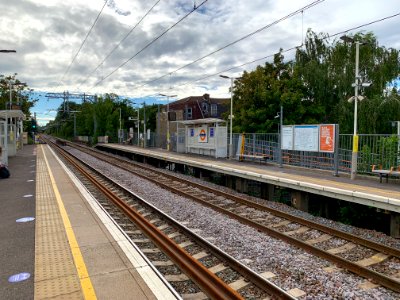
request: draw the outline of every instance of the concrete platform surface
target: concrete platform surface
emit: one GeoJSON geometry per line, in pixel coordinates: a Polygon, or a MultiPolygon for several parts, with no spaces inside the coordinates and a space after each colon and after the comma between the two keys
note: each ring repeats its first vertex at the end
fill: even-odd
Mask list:
{"type": "Polygon", "coordinates": [[[96,201],[57,157],[47,145],[27,145],[13,157],[9,159],[10,178],[0,180],[0,299],[178,299],[151,268],[146,261],[96,201]]]}
{"type": "Polygon", "coordinates": [[[35,185],[36,155],[36,146],[32,145],[27,145],[15,156],[9,158],[9,168],[11,175],[8,179],[0,179],[0,289],[0,299],[33,299],[34,283],[33,285],[34,273],[35,221],[17,222],[18,219],[30,217],[35,217],[35,185]],[[8,282],[13,279],[23,281],[8,282]],[[10,277],[19,274],[21,276],[10,277]]]}

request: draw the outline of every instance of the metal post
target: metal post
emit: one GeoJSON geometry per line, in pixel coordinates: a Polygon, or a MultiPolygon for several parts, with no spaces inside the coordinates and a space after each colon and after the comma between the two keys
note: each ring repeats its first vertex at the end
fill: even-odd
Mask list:
{"type": "Polygon", "coordinates": [[[122,127],[122,111],[120,107],[119,111],[120,109],[119,120],[119,130],[118,135],[119,143],[122,143],[122,137],[121,133],[122,127]]]}
{"type": "Polygon", "coordinates": [[[158,102],[157,107],[157,147],[160,147],[160,106],[158,102]]]}
{"type": "Polygon", "coordinates": [[[146,121],[145,106],[145,102],[143,102],[144,116],[144,122],[143,137],[143,147],[146,148],[146,139],[147,141],[146,132],[146,121]]]}
{"type": "Polygon", "coordinates": [[[397,125],[397,131],[398,145],[397,160],[398,158],[397,163],[397,164],[400,168],[400,121],[396,121],[397,125]]]}
{"type": "Polygon", "coordinates": [[[358,99],[359,77],[359,48],[360,42],[355,42],[356,46],[355,77],[355,87],[354,108],[354,123],[353,144],[352,155],[351,176],[351,180],[357,179],[356,178],[357,170],[358,148],[357,122],[357,114],[358,110],[357,109],[358,99]]]}
{"type": "Polygon", "coordinates": [[[334,145],[334,172],[333,176],[338,177],[339,175],[339,144],[340,140],[339,131],[339,124],[334,124],[335,128],[334,145]]]}
{"type": "Polygon", "coordinates": [[[231,80],[231,89],[230,110],[230,132],[229,149],[229,157],[231,158],[235,157],[233,155],[233,84],[234,78],[230,78],[231,80]]]}
{"type": "Polygon", "coordinates": [[[140,144],[140,111],[138,106],[137,113],[137,145],[139,148],[140,144]]]}
{"type": "Polygon", "coordinates": [[[280,109],[280,118],[279,135],[279,167],[283,168],[283,162],[282,145],[282,135],[283,117],[283,107],[281,104],[280,109]]]}
{"type": "Polygon", "coordinates": [[[76,137],[76,113],[74,113],[74,140],[76,137]]]}
{"type": "Polygon", "coordinates": [[[169,120],[169,96],[167,96],[167,151],[170,151],[170,137],[169,120]]]}
{"type": "Polygon", "coordinates": [[[11,110],[12,106],[12,84],[10,79],[9,84],[9,103],[10,101],[9,106],[9,110],[11,110]]]}

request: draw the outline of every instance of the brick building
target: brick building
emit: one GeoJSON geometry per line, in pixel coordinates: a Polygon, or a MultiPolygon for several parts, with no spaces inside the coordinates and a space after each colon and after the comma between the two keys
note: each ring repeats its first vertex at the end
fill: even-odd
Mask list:
{"type": "MultiPolygon", "coordinates": [[[[170,119],[169,129],[172,140],[176,133],[177,127],[174,121],[203,119],[208,118],[222,118],[222,115],[229,110],[230,98],[211,98],[209,94],[205,94],[202,96],[191,96],[169,103],[169,111],[170,119]]],[[[160,112],[157,116],[157,132],[159,135],[160,146],[164,148],[166,143],[167,129],[167,105],[162,105],[160,112]]]]}

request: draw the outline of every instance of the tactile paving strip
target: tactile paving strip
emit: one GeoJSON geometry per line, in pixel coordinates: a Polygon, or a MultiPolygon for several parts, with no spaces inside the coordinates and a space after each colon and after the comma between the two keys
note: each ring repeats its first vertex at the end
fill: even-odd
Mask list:
{"type": "Polygon", "coordinates": [[[62,220],[50,178],[43,155],[43,151],[37,151],[36,205],[35,251],[35,284],[34,299],[47,299],[51,298],[64,299],[84,299],[79,280],[62,220]]]}

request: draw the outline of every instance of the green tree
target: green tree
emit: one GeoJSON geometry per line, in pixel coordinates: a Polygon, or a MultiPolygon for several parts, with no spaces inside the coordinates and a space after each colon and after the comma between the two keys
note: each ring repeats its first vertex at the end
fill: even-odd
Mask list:
{"type": "Polygon", "coordinates": [[[0,110],[9,109],[10,95],[10,81],[11,83],[11,100],[13,104],[18,104],[23,113],[28,117],[31,117],[30,110],[38,100],[36,99],[30,99],[29,95],[33,90],[28,87],[26,83],[22,83],[17,77],[17,73],[9,76],[0,75],[0,110]]]}
{"type": "MultiPolygon", "coordinates": [[[[315,33],[309,30],[305,41],[304,48],[296,50],[295,70],[302,80],[304,85],[307,89],[305,98],[310,102],[309,108],[316,110],[319,116],[317,121],[321,123],[339,123],[341,133],[351,133],[353,129],[354,103],[348,103],[348,99],[355,94],[352,85],[355,80],[355,45],[351,43],[344,43],[336,39],[330,44],[326,35],[315,33]]],[[[361,80],[373,82],[372,86],[359,91],[366,98],[359,104],[359,133],[383,133],[389,121],[399,114],[398,105],[391,101],[387,101],[384,93],[389,83],[397,78],[400,72],[399,50],[389,49],[379,45],[375,36],[371,33],[359,33],[354,36],[354,40],[364,43],[360,45],[359,66],[361,80]]]]}
{"type": "Polygon", "coordinates": [[[285,121],[288,123],[301,123],[309,117],[302,101],[304,87],[294,71],[292,62],[284,62],[284,56],[280,53],[275,55],[274,59],[272,63],[267,63],[263,66],[259,66],[252,72],[244,72],[241,78],[235,81],[233,98],[234,106],[234,131],[239,132],[266,132],[277,131],[279,120],[274,119],[274,117],[280,109],[281,104],[284,108],[285,112],[285,121]]]}

